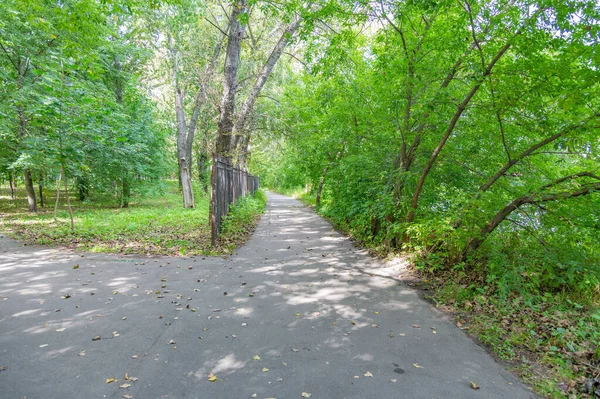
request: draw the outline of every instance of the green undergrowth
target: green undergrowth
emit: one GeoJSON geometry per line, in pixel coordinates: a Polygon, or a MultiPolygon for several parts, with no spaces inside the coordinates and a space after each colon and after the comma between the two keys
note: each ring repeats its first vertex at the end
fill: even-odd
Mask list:
{"type": "MultiPolygon", "coordinates": [[[[233,207],[229,217],[231,227],[221,235],[221,242],[227,245],[210,246],[210,229],[208,224],[209,196],[198,187],[194,188],[196,205],[196,209],[183,209],[181,195],[176,181],[165,181],[158,189],[142,198],[132,198],[128,208],[119,208],[113,197],[93,197],[82,202],[71,197],[75,229],[71,232],[69,215],[65,202],[61,200],[56,221],[53,216],[53,206],[42,207],[37,214],[27,213],[23,198],[25,194],[19,191],[17,200],[13,201],[8,198],[4,189],[0,198],[0,229],[29,244],[58,245],[83,251],[157,255],[219,255],[229,253],[247,237],[239,233],[244,230],[252,230],[258,215],[263,212],[256,205],[248,206],[257,201],[244,199],[233,207]]],[[[48,204],[54,204],[53,192],[48,191],[46,195],[48,204]]]]}
{"type": "MultiPolygon", "coordinates": [[[[413,226],[411,233],[416,237],[402,255],[411,258],[414,281],[410,284],[424,290],[427,298],[439,308],[455,316],[457,325],[475,336],[527,382],[541,396],[549,398],[596,398],[585,387],[600,377],[600,288],[592,259],[578,268],[570,266],[568,242],[562,244],[563,252],[549,252],[547,247],[515,235],[509,238],[498,235],[490,241],[477,258],[462,262],[452,257],[453,236],[450,230],[439,233],[439,226],[423,224],[413,226]]],[[[371,237],[369,221],[361,219],[360,213],[353,215],[351,209],[342,210],[325,200],[317,210],[339,230],[350,236],[359,244],[380,256],[394,256],[398,248],[389,245],[383,237],[371,237]]],[[[296,198],[311,206],[315,206],[315,196],[302,189],[277,191],[296,198]]]]}
{"type": "Polygon", "coordinates": [[[266,195],[264,191],[259,190],[253,194],[242,198],[233,205],[229,214],[223,218],[222,225],[222,234],[220,241],[222,247],[230,252],[235,248],[236,243],[244,242],[254,230],[258,221],[265,210],[266,206],[266,195]]]}

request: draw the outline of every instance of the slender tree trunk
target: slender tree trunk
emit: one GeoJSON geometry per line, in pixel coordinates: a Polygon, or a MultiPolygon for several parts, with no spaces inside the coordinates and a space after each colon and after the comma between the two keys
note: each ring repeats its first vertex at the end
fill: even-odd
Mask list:
{"type": "Polygon", "coordinates": [[[329,167],[325,167],[323,170],[322,174],[317,191],[315,204],[316,204],[317,209],[320,205],[321,197],[326,177],[329,167]]]}
{"type": "Polygon", "coordinates": [[[287,27],[270,54],[258,75],[251,92],[243,103],[232,130],[232,135],[229,152],[238,156],[244,156],[244,150],[246,150],[249,142],[249,132],[246,131],[246,125],[249,118],[260,93],[282,53],[294,36],[301,23],[301,18],[297,15],[294,19],[287,27]]]}
{"type": "Polygon", "coordinates": [[[39,180],[38,184],[40,201],[40,205],[42,208],[46,205],[44,205],[43,186],[44,180],[44,175],[42,171],[40,171],[39,180]]]}
{"type": "Polygon", "coordinates": [[[56,185],[56,197],[54,211],[54,219],[56,222],[57,218],[57,212],[60,196],[60,183],[62,176],[62,169],[61,167],[61,171],[57,180],[56,185]]]}
{"type": "Polygon", "coordinates": [[[63,179],[65,190],[65,195],[67,202],[70,217],[71,227],[71,231],[74,232],[74,222],[72,208],[70,203],[70,199],[69,195],[67,178],[66,171],[64,165],[62,165],[61,168],[61,172],[63,179]]]}
{"type": "Polygon", "coordinates": [[[122,177],[121,208],[128,208],[129,204],[130,194],[130,183],[127,174],[123,174],[125,175],[122,177]]]}
{"type": "Polygon", "coordinates": [[[203,190],[206,194],[208,192],[209,184],[208,167],[207,169],[208,163],[208,156],[203,152],[197,155],[197,163],[200,183],[203,190]]]}
{"type": "Polygon", "coordinates": [[[14,184],[13,183],[13,173],[11,172],[9,172],[9,183],[11,195],[11,199],[14,200],[15,200],[15,194],[16,188],[14,184]]]}

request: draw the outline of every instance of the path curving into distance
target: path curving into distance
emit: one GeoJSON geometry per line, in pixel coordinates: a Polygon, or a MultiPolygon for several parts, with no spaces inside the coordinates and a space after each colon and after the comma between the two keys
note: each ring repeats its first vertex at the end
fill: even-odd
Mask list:
{"type": "Polygon", "coordinates": [[[144,399],[161,398],[280,398],[344,399],[349,398],[534,398],[533,394],[450,321],[395,278],[402,271],[401,265],[389,265],[373,259],[332,229],[331,225],[294,199],[269,192],[267,210],[250,241],[230,258],[133,258],[125,256],[71,253],[51,248],[25,246],[6,237],[0,238],[0,395],[1,399],[135,398],[144,399]],[[482,388],[473,391],[470,380],[482,388]],[[217,378],[209,382],[210,372],[217,378]]]}

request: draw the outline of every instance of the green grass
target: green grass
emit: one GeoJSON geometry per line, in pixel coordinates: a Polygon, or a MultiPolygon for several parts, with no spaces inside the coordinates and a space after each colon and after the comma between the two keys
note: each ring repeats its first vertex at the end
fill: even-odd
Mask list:
{"type": "Polygon", "coordinates": [[[42,209],[37,214],[27,213],[23,192],[19,191],[17,200],[13,201],[7,196],[7,189],[0,192],[0,230],[5,230],[15,237],[34,244],[60,245],[84,251],[134,253],[153,255],[191,255],[206,254],[213,255],[230,253],[246,237],[238,232],[244,228],[251,230],[263,208],[255,207],[247,209],[243,206],[233,207],[231,218],[235,219],[235,213],[243,211],[246,216],[239,221],[244,225],[223,233],[221,239],[222,244],[215,247],[210,247],[210,230],[208,222],[209,197],[199,189],[195,189],[196,209],[184,209],[176,181],[166,181],[161,189],[144,198],[132,198],[129,208],[119,208],[115,199],[111,197],[93,197],[83,202],[72,199],[75,227],[75,231],[71,233],[68,210],[62,200],[56,222],[53,217],[54,196],[49,190],[46,194],[48,203],[53,205],[42,209]],[[252,219],[245,214],[253,214],[252,219]]]}

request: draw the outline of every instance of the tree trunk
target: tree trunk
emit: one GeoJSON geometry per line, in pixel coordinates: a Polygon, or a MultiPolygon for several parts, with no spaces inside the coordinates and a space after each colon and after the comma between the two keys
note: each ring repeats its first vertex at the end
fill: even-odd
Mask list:
{"type": "MultiPolygon", "coordinates": [[[[465,260],[468,254],[477,250],[491,233],[513,212],[525,204],[534,204],[564,199],[573,198],[590,194],[600,191],[600,183],[595,183],[584,186],[577,190],[570,192],[561,192],[553,194],[548,194],[537,198],[530,195],[524,195],[514,200],[498,212],[480,231],[478,236],[472,240],[466,247],[463,252],[465,260]]],[[[545,186],[546,187],[553,186],[555,182],[545,186]]],[[[560,179],[557,181],[564,181],[564,179],[560,179]]]]}
{"type": "Polygon", "coordinates": [[[247,11],[248,0],[237,0],[233,3],[230,18],[229,36],[228,36],[224,72],[223,89],[215,148],[216,148],[216,155],[221,156],[230,160],[232,156],[231,151],[232,145],[232,136],[234,125],[235,96],[237,88],[237,74],[239,66],[242,41],[245,31],[245,26],[240,23],[239,17],[247,11]]]}
{"type": "Polygon", "coordinates": [[[122,183],[121,204],[121,208],[128,208],[129,204],[130,194],[130,183],[126,174],[122,178],[122,183]]]}
{"type": "MultiPolygon", "coordinates": [[[[232,138],[230,144],[230,153],[234,154],[244,149],[240,147],[240,141],[247,148],[249,140],[248,133],[245,129],[248,119],[252,112],[257,99],[268,78],[277,62],[284,50],[291,40],[299,27],[302,19],[297,15],[294,20],[286,29],[275,46],[262,68],[249,95],[243,104],[238,115],[232,130],[232,138]]],[[[238,153],[238,157],[241,155],[238,153]]]]}
{"type": "Polygon", "coordinates": [[[88,180],[86,177],[81,176],[77,176],[76,180],[77,182],[77,187],[79,196],[79,200],[83,202],[87,197],[89,193],[88,180]]]}
{"type": "Polygon", "coordinates": [[[208,193],[209,184],[208,167],[207,169],[208,163],[208,156],[203,152],[197,155],[197,163],[199,176],[199,180],[202,188],[205,193],[208,193]]]}
{"type": "Polygon", "coordinates": [[[43,209],[44,205],[43,186],[43,178],[44,180],[43,172],[40,171],[39,180],[38,184],[40,201],[40,205],[43,209]]]}
{"type": "Polygon", "coordinates": [[[60,196],[60,183],[62,176],[62,170],[61,168],[61,172],[58,177],[56,184],[56,197],[54,211],[54,219],[56,222],[57,218],[57,212],[60,196]]]}
{"type": "Polygon", "coordinates": [[[16,187],[13,183],[13,173],[11,172],[9,172],[9,183],[11,195],[11,199],[14,200],[15,200],[15,195],[16,187]]]}
{"type": "Polygon", "coordinates": [[[180,177],[182,185],[183,200],[184,204],[184,208],[194,208],[195,206],[194,195],[192,185],[190,165],[185,157],[180,157],[179,161],[180,177]]]}
{"type": "Polygon", "coordinates": [[[71,232],[75,231],[74,230],[74,222],[72,208],[70,203],[70,199],[69,195],[67,178],[66,171],[64,165],[62,165],[61,169],[61,173],[62,173],[65,190],[65,195],[67,202],[70,218],[71,228],[71,232]]]}
{"type": "Polygon", "coordinates": [[[24,182],[27,194],[28,209],[32,212],[37,212],[37,208],[35,191],[32,180],[31,173],[30,169],[24,169],[23,172],[24,178],[24,182]]]}
{"type": "Polygon", "coordinates": [[[317,209],[320,205],[321,197],[323,188],[328,170],[328,167],[325,167],[322,174],[319,184],[316,196],[316,200],[315,202],[317,209]]]}

